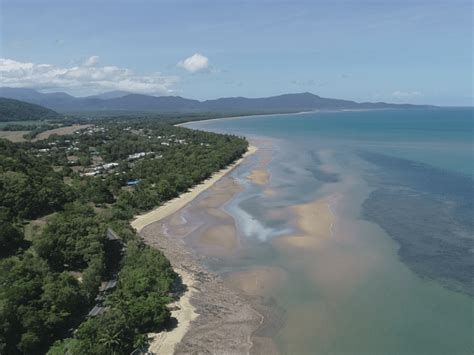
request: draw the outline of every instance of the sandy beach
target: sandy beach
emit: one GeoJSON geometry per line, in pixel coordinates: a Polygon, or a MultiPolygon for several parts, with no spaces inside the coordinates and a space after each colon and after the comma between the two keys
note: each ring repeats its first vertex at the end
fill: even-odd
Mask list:
{"type": "Polygon", "coordinates": [[[246,158],[256,152],[257,148],[254,146],[250,145],[247,152],[236,162],[224,169],[216,173],[210,178],[202,183],[192,188],[192,189],[169,201],[163,205],[149,212],[135,217],[131,224],[134,229],[139,232],[147,225],[154,222],[159,221],[173,214],[182,208],[212,186],[223,177],[230,172],[246,158]]]}
{"type": "Polygon", "coordinates": [[[175,270],[181,278],[182,282],[187,288],[185,293],[180,297],[178,301],[169,306],[173,309],[171,312],[171,316],[176,319],[178,326],[170,331],[163,331],[159,333],[148,334],[152,340],[148,351],[155,354],[174,354],[176,346],[183,338],[189,327],[192,321],[198,317],[198,315],[190,302],[192,295],[197,291],[194,287],[195,281],[193,275],[189,272],[183,269],[174,268],[175,270]]]}

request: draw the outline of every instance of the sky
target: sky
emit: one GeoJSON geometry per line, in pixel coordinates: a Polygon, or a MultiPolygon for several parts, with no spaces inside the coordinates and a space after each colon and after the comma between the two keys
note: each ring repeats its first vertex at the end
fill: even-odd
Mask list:
{"type": "Polygon", "coordinates": [[[63,91],[80,97],[115,90],[161,95],[177,95],[200,100],[232,96],[260,97],[299,92],[311,92],[320,96],[355,100],[418,103],[445,105],[472,105],[473,101],[473,8],[471,1],[347,0],[304,1],[254,0],[174,1],[148,0],[0,0],[1,7],[0,60],[0,86],[35,88],[44,92],[63,91]]]}

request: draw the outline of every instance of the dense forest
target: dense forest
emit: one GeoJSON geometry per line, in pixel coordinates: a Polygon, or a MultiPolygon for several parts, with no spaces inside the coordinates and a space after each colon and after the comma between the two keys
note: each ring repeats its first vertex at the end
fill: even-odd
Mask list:
{"type": "Polygon", "coordinates": [[[115,123],[96,125],[70,135],[54,136],[36,142],[12,143],[0,139],[0,354],[126,354],[147,344],[147,333],[161,331],[171,319],[167,304],[176,297],[177,277],[163,253],[145,246],[128,224],[135,213],[150,209],[185,191],[241,156],[247,150],[247,142],[242,138],[197,131],[140,120],[129,123],[115,123]]]}
{"type": "Polygon", "coordinates": [[[17,121],[34,121],[39,120],[43,121],[48,120],[57,120],[62,119],[63,116],[56,112],[52,110],[39,105],[29,103],[22,101],[12,99],[4,98],[0,98],[0,122],[17,121]]]}

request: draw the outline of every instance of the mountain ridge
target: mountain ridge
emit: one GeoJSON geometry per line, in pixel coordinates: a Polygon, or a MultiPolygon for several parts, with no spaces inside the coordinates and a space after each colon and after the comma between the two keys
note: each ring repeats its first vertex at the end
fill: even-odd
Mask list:
{"type": "Polygon", "coordinates": [[[227,97],[200,101],[179,96],[155,96],[143,94],[129,93],[125,91],[115,91],[84,97],[75,97],[63,92],[47,93],[41,93],[33,89],[0,87],[0,97],[15,99],[43,106],[58,111],[162,111],[185,112],[189,111],[198,112],[290,112],[320,110],[363,109],[402,108],[420,108],[435,107],[429,105],[395,104],[380,102],[364,102],[360,103],[349,100],[329,98],[325,98],[308,92],[285,94],[274,96],[258,98],[236,97],[227,97]]]}

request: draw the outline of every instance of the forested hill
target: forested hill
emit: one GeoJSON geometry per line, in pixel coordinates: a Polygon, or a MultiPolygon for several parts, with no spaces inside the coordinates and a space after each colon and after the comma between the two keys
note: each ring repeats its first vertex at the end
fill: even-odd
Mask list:
{"type": "Polygon", "coordinates": [[[29,121],[50,120],[61,119],[63,116],[52,110],[39,105],[13,99],[3,98],[0,97],[0,122],[13,121],[29,121]]]}

